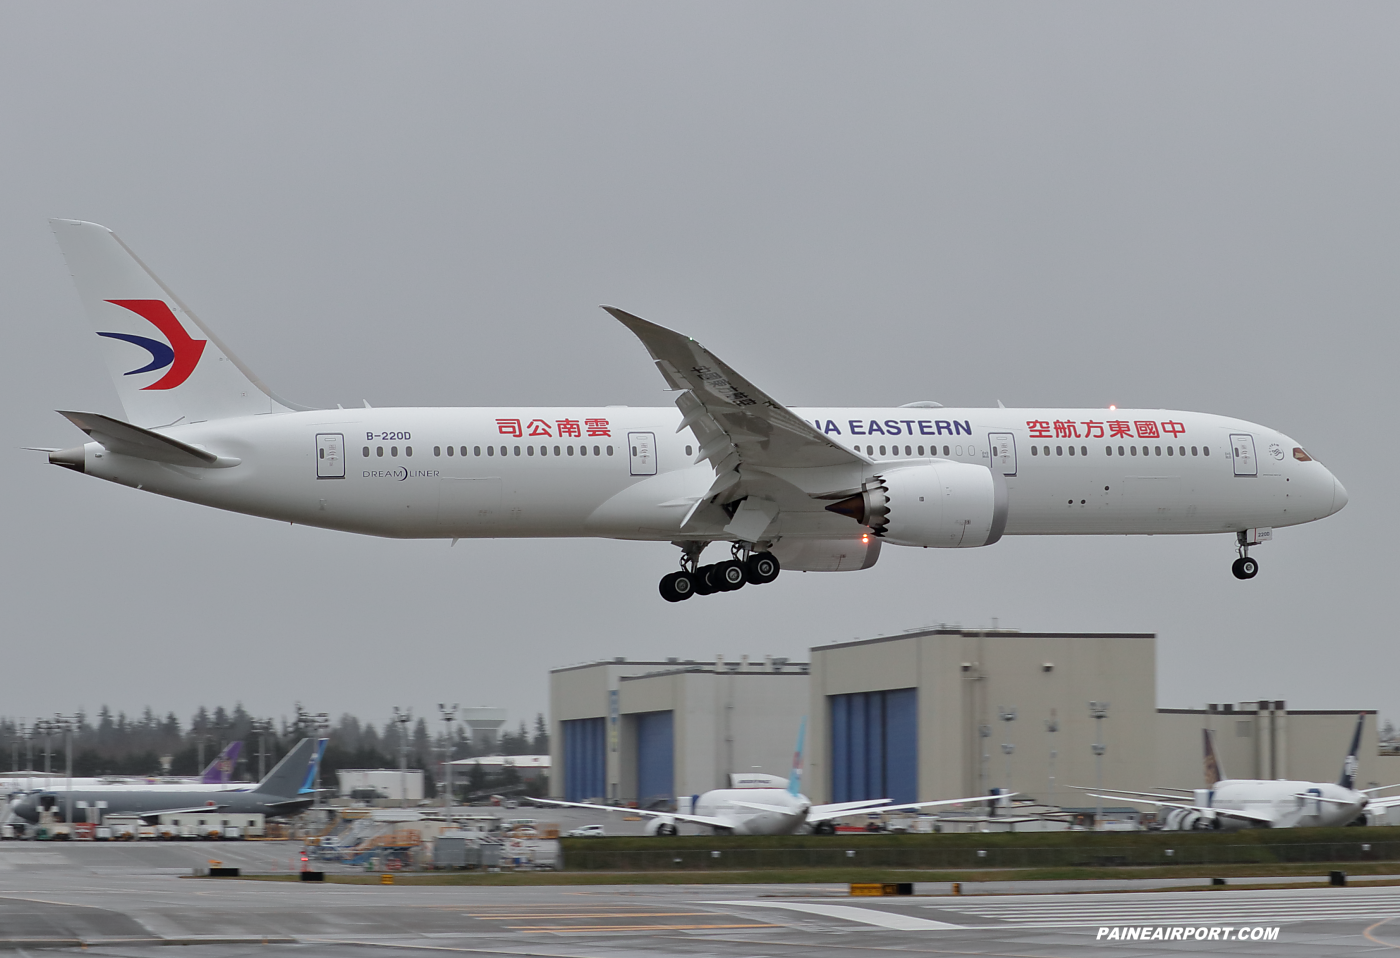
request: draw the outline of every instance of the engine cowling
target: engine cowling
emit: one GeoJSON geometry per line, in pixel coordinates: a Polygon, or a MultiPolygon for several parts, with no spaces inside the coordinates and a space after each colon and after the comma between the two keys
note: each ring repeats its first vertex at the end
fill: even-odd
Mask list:
{"type": "Polygon", "coordinates": [[[1005,481],[982,465],[939,460],[915,465],[897,466],[867,481],[860,492],[826,507],[830,511],[849,516],[872,530],[875,535],[898,545],[940,548],[968,548],[993,544],[1000,539],[1006,525],[1008,508],[1005,481]]]}

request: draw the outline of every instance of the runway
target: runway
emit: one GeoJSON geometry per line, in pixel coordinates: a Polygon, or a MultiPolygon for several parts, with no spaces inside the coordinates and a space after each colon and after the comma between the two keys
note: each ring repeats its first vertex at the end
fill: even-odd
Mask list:
{"type": "Polygon", "coordinates": [[[0,949],[139,958],[170,953],[172,943],[188,958],[230,958],[253,955],[337,956],[359,954],[397,958],[442,954],[592,958],[672,955],[795,958],[883,955],[1102,956],[1207,955],[1344,956],[1400,950],[1400,887],[1217,891],[945,895],[943,886],[917,886],[913,898],[852,899],[840,885],[691,885],[477,887],[347,886],[181,878],[213,858],[250,870],[286,870],[300,863],[293,843],[41,845],[37,843],[0,844],[0,949]],[[1108,929],[1157,929],[1159,937],[1202,928],[1201,940],[1121,940],[1108,929]],[[1277,940],[1209,940],[1206,929],[1277,929],[1277,940]]]}

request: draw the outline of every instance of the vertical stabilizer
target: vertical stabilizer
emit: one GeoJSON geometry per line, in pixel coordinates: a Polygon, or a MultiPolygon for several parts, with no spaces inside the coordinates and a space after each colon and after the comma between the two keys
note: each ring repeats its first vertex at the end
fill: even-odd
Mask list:
{"type": "Polygon", "coordinates": [[[201,784],[225,784],[230,783],[242,745],[242,741],[232,741],[223,750],[204,770],[200,780],[201,784]]]}
{"type": "Polygon", "coordinates": [[[289,799],[299,796],[315,756],[315,740],[305,737],[272,769],[253,791],[257,793],[289,799]]]}
{"type": "Polygon", "coordinates": [[[1213,730],[1203,728],[1203,751],[1205,784],[1208,789],[1213,789],[1219,781],[1227,777],[1215,749],[1214,734],[1213,730]]]}
{"type": "Polygon", "coordinates": [[[306,774],[298,794],[314,794],[316,777],[328,742],[326,738],[317,740],[315,751],[306,769],[306,774]]]}
{"type": "Polygon", "coordinates": [[[803,762],[803,755],[805,740],[806,716],[801,722],[790,775],[787,788],[788,793],[794,797],[798,797],[801,793],[803,762]]]}
{"type": "Polygon", "coordinates": [[[1358,757],[1361,739],[1366,716],[1364,712],[1359,714],[1348,754],[1345,758],[1342,771],[1338,781],[1339,786],[1349,789],[1354,789],[1359,763],[1358,757]]]}
{"type": "Polygon", "coordinates": [[[111,230],[96,224],[55,218],[51,223],[129,421],[142,426],[153,427],[231,417],[290,411],[299,408],[276,398],[175,296],[111,230]]]}

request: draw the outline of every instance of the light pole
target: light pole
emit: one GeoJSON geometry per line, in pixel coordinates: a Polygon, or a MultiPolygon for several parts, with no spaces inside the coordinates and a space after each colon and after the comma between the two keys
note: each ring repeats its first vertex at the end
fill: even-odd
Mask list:
{"type": "Polygon", "coordinates": [[[250,724],[250,731],[258,736],[259,741],[258,762],[258,781],[260,782],[265,776],[266,744],[266,736],[274,731],[275,725],[271,719],[255,719],[250,724]]]}
{"type": "Polygon", "coordinates": [[[1095,830],[1102,830],[1102,760],[1106,747],[1102,741],[1102,722],[1108,714],[1109,703],[1093,701],[1089,703],[1090,716],[1095,720],[1096,735],[1092,750],[1096,760],[1096,801],[1095,830]]]}
{"type": "Polygon", "coordinates": [[[73,771],[73,734],[77,726],[77,717],[64,716],[56,714],[53,723],[54,730],[63,732],[65,736],[65,750],[67,779],[65,803],[65,822],[68,827],[68,836],[70,841],[74,836],[72,781],[73,771]]]}
{"type": "Polygon", "coordinates": [[[452,756],[453,749],[452,730],[452,723],[456,720],[459,709],[459,705],[455,703],[450,708],[439,702],[438,708],[445,725],[446,733],[444,753],[444,810],[446,819],[450,826],[451,820],[453,777],[452,756]]]}
{"type": "MultiPolygon", "coordinates": [[[[1012,790],[1012,756],[1015,749],[1014,744],[1005,741],[1002,745],[1002,751],[1006,758],[1006,780],[1005,793],[1009,796],[1012,790]]],[[[1015,708],[1005,708],[999,707],[999,717],[1006,724],[1007,738],[1010,738],[1011,723],[1017,719],[1017,712],[1015,708]]],[[[1011,801],[1008,796],[1007,802],[1011,801]]]]}
{"type": "MultiPolygon", "coordinates": [[[[311,717],[318,742],[316,744],[319,751],[319,739],[324,738],[328,735],[330,724],[328,713],[323,712],[312,715],[311,717]]],[[[313,789],[313,802],[319,802],[319,785],[321,770],[321,762],[318,758],[315,767],[313,789]]]]}
{"type": "Polygon", "coordinates": [[[403,710],[394,705],[393,710],[394,716],[393,721],[399,724],[399,742],[401,761],[401,807],[407,807],[407,790],[406,783],[407,759],[409,744],[408,726],[412,721],[412,708],[403,710]]]}
{"type": "Polygon", "coordinates": [[[1054,733],[1058,732],[1059,726],[1056,714],[1056,710],[1052,708],[1050,718],[1045,721],[1045,728],[1050,737],[1051,747],[1049,751],[1049,777],[1047,805],[1055,806],[1055,761],[1057,757],[1057,751],[1054,745],[1054,733]]]}

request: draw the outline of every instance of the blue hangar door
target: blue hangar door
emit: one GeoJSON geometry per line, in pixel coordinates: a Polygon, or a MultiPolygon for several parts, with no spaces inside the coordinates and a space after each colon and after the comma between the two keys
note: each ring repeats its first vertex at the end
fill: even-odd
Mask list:
{"type": "Polygon", "coordinates": [[[667,710],[636,715],[637,729],[637,782],[639,807],[646,808],[659,801],[671,801],[674,797],[674,712],[667,710]]]}
{"type": "Polygon", "coordinates": [[[605,718],[594,718],[562,721],[565,801],[605,800],[607,796],[606,785],[605,718]]]}
{"type": "Polygon", "coordinates": [[[917,688],[828,696],[829,706],[833,803],[885,798],[901,803],[917,801],[917,688]]]}

